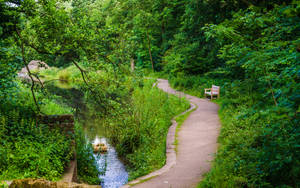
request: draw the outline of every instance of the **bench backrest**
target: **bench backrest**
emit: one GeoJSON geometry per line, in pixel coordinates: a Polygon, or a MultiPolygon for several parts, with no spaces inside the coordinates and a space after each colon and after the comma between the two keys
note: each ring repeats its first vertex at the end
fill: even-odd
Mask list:
{"type": "Polygon", "coordinates": [[[212,85],[212,92],[215,92],[219,93],[220,87],[221,86],[218,86],[212,85]]]}

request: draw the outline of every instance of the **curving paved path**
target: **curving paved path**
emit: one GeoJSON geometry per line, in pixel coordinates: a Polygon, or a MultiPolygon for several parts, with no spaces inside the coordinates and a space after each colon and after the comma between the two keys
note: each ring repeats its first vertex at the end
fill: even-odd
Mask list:
{"type": "MultiPolygon", "coordinates": [[[[175,157],[175,161],[168,169],[163,172],[158,173],[158,175],[154,176],[150,180],[137,184],[132,187],[141,188],[187,188],[196,187],[204,173],[208,172],[210,168],[210,162],[213,158],[213,154],[217,151],[217,139],[219,132],[220,125],[218,115],[218,106],[208,100],[184,94],[184,93],[176,91],[171,88],[167,80],[158,79],[157,87],[168,93],[186,97],[191,103],[196,105],[197,109],[190,114],[183,124],[178,134],[178,139],[179,143],[177,156],[175,157]]],[[[150,173],[155,175],[156,172],[150,173]]],[[[148,176],[148,178],[152,176],[148,176]]]]}

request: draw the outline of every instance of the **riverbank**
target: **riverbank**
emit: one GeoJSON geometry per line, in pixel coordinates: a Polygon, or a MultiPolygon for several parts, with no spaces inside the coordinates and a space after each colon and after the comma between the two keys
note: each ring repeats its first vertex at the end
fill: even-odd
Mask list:
{"type": "Polygon", "coordinates": [[[144,79],[142,87],[135,87],[132,93],[132,100],[129,104],[130,108],[122,109],[124,111],[117,117],[115,117],[109,121],[110,133],[110,138],[112,142],[119,154],[125,162],[129,173],[129,180],[131,180],[146,174],[154,170],[162,167],[166,162],[166,157],[165,153],[166,149],[166,139],[169,128],[171,124],[171,119],[176,115],[186,110],[189,106],[187,101],[174,96],[169,96],[162,91],[152,86],[156,79],[144,79]]]}
{"type": "MultiPolygon", "coordinates": [[[[113,158],[121,157],[129,173],[129,180],[143,175],[160,168],[164,165],[166,160],[165,153],[165,145],[168,129],[171,124],[171,118],[187,109],[189,105],[187,101],[174,96],[169,96],[163,92],[156,88],[151,88],[156,79],[149,79],[143,80],[143,77],[131,76],[126,76],[121,83],[108,81],[105,72],[98,73],[89,78],[91,83],[97,82],[105,77],[111,88],[118,83],[123,90],[110,91],[106,91],[99,87],[91,88],[77,78],[78,74],[74,73],[67,73],[71,68],[59,71],[71,76],[67,77],[71,82],[70,84],[81,91],[80,98],[70,96],[79,92],[72,91],[75,90],[67,86],[62,89],[56,89],[57,94],[66,95],[69,100],[68,104],[74,107],[81,120],[86,135],[92,143],[97,136],[101,139],[108,138],[108,144],[113,152],[115,146],[116,152],[112,155],[108,154],[97,163],[104,164],[105,168],[101,173],[100,177],[103,186],[111,181],[114,177],[107,178],[106,175],[107,170],[113,172],[113,169],[108,169],[110,165],[118,164],[118,160],[113,164],[105,163],[111,161],[109,156],[113,158]],[[95,102],[95,93],[108,95],[120,95],[118,101],[113,101],[108,98],[106,99],[110,104],[103,109],[95,102]],[[80,107],[76,107],[72,101],[75,101],[80,107]],[[70,90],[69,94],[65,92],[70,90]]],[[[52,70],[48,70],[44,75],[50,74],[54,78],[58,77],[52,70]]],[[[123,168],[118,168],[122,171],[123,168]]]]}

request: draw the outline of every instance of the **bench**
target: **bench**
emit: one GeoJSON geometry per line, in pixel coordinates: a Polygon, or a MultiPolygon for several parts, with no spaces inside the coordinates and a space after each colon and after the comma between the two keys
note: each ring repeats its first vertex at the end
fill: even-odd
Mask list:
{"type": "Polygon", "coordinates": [[[219,99],[220,95],[220,86],[218,86],[212,85],[212,88],[206,88],[204,92],[205,97],[206,99],[207,95],[211,97],[212,100],[213,98],[213,96],[217,96],[219,99]]]}

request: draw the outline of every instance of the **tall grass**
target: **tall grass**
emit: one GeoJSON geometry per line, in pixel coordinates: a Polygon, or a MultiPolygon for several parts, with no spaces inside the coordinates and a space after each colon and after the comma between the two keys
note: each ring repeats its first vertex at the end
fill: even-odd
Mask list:
{"type": "Polygon", "coordinates": [[[120,156],[124,159],[127,164],[129,172],[129,180],[133,179],[151,172],[152,171],[160,168],[165,164],[166,158],[165,152],[166,150],[166,138],[169,126],[170,126],[172,117],[184,111],[189,107],[189,103],[185,99],[181,99],[165,93],[157,88],[152,88],[153,82],[151,79],[144,82],[144,87],[136,87],[133,92],[132,97],[127,109],[119,111],[118,115],[107,121],[107,125],[109,126],[110,138],[115,146],[120,156]]]}

